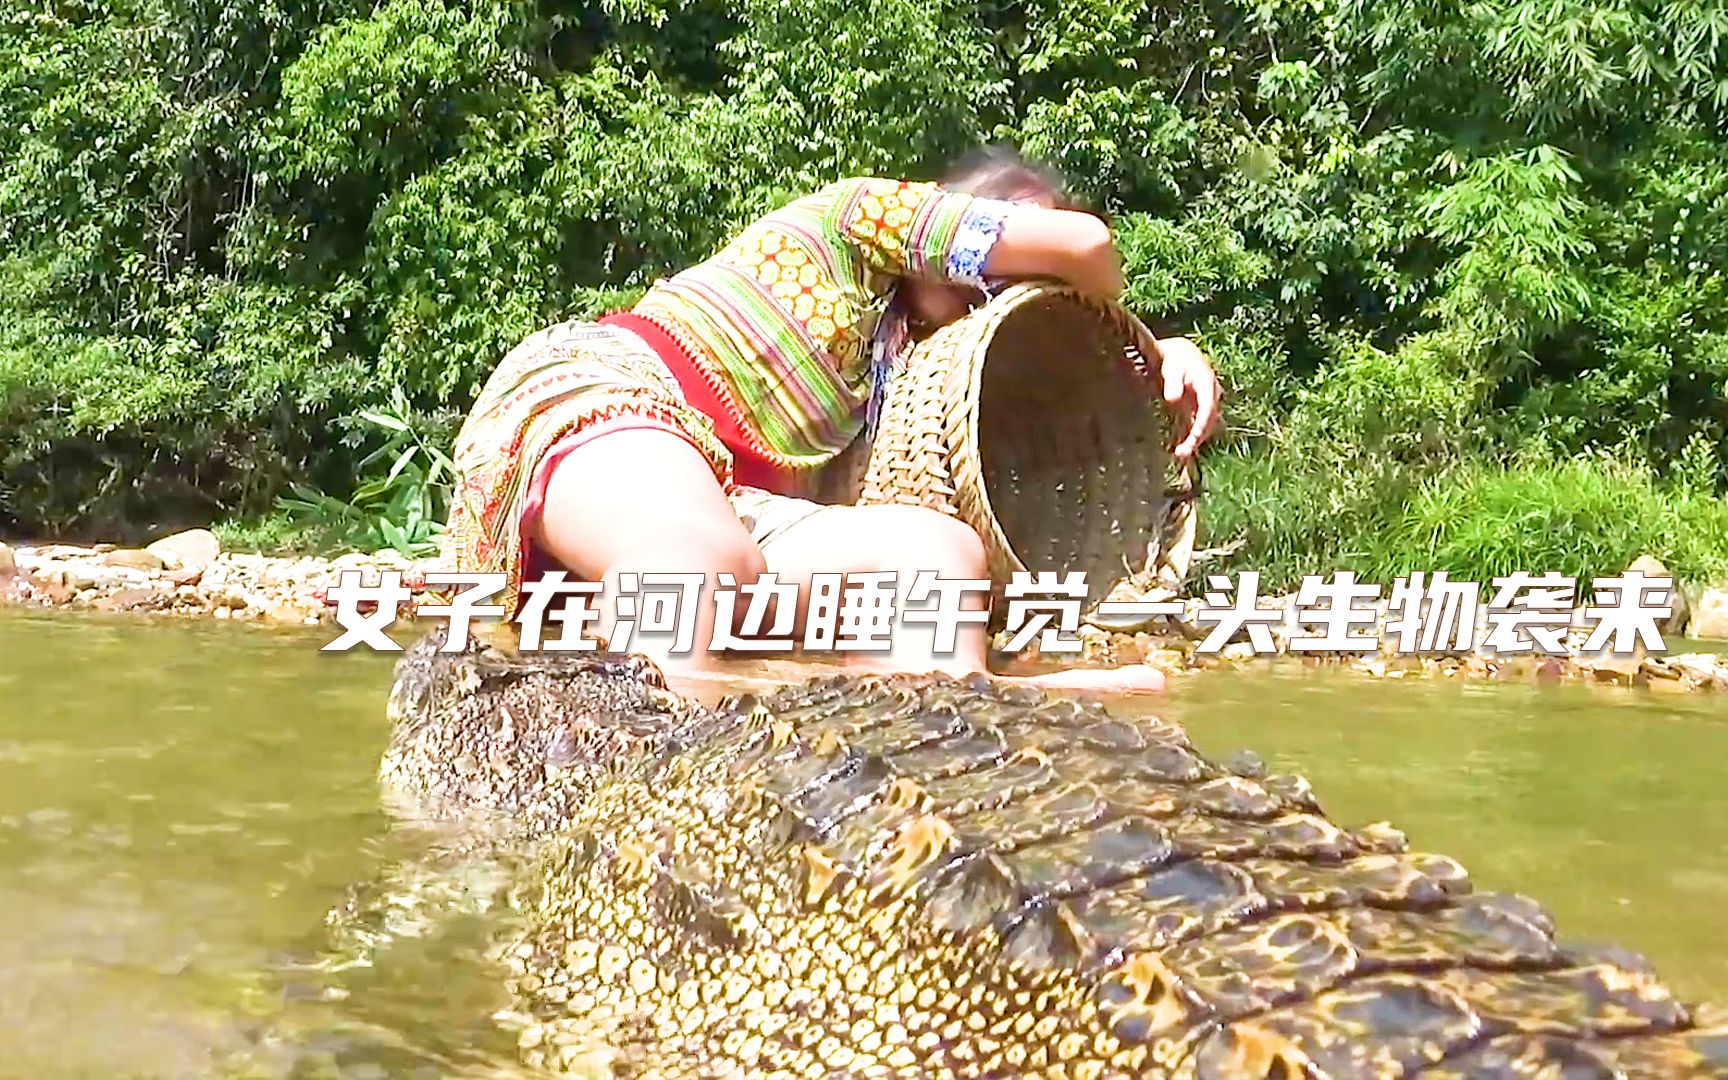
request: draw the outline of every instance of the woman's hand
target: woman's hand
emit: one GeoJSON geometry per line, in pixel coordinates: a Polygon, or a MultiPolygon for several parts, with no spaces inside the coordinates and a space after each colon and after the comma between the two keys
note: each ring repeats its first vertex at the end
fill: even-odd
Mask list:
{"type": "Polygon", "coordinates": [[[1161,372],[1164,400],[1173,408],[1177,408],[1191,418],[1190,429],[1173,454],[1180,459],[1190,458],[1197,452],[1201,444],[1221,429],[1220,385],[1212,366],[1201,350],[1186,338],[1159,339],[1157,345],[1163,361],[1161,372]]]}

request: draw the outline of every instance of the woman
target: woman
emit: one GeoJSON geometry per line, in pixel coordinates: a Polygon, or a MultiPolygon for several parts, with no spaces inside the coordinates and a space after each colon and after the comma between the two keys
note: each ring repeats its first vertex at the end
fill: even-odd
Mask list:
{"type": "MultiPolygon", "coordinates": [[[[714,590],[722,573],[741,586],[766,571],[799,588],[801,629],[813,574],[897,572],[901,601],[918,571],[971,580],[988,577],[982,542],[965,524],[921,507],[826,507],[795,495],[861,431],[884,383],[918,334],[948,323],[981,300],[986,279],[1046,276],[1110,299],[1119,298],[1124,280],[1108,226],[1096,216],[1064,208],[1060,182],[1011,153],[989,152],[937,184],[877,178],[843,180],[762,217],[705,262],[656,284],[630,312],[542,329],[512,351],[488,381],[456,443],[458,482],[446,536],[447,554],[459,570],[508,574],[506,609],[516,613],[520,585],[554,569],[603,586],[599,631],[609,638],[622,574],[703,574],[693,651],[680,655],[635,635],[629,648],[651,655],[672,677],[696,675],[713,666],[714,590]]],[[[931,629],[896,624],[890,652],[850,654],[854,661],[882,671],[986,672],[987,642],[983,626],[964,624],[953,655],[937,655],[931,629]]],[[[1178,453],[1193,453],[1213,422],[1217,383],[1203,357],[1189,346],[1166,350],[1166,397],[1191,397],[1195,424],[1178,453]]],[[[1161,673],[1136,665],[1111,671],[1077,670],[1033,678],[1044,686],[1128,692],[1161,689],[1161,673]]]]}

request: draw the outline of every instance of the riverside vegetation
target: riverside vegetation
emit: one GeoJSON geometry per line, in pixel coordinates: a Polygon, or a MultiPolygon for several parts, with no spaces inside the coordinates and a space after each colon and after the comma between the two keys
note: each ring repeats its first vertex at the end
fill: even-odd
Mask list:
{"type": "Polygon", "coordinates": [[[927,174],[979,141],[1006,140],[1061,167],[1118,228],[1136,311],[1162,332],[1189,333],[1213,356],[1226,383],[1229,430],[1209,454],[1202,545],[1230,550],[1205,570],[1258,569],[1268,589],[1344,568],[1381,583],[1414,569],[1483,581],[1511,570],[1612,573],[1646,553],[1698,586],[1728,580],[1728,3],[1723,0],[1259,0],[1156,4],[1139,0],[606,0],[16,0],[0,16],[0,535],[139,543],[180,527],[213,524],[229,547],[427,551],[446,496],[448,438],[487,372],[517,339],[550,321],[626,305],[656,276],[692,262],[773,203],[847,173],[927,174]]]}

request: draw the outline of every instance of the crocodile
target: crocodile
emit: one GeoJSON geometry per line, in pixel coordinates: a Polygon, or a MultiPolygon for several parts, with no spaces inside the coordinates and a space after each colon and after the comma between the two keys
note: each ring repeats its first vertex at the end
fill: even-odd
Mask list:
{"type": "Polygon", "coordinates": [[[434,819],[488,821],[534,852],[514,900],[521,916],[500,947],[523,1063],[537,1069],[658,1077],[1144,1076],[1177,1078],[1462,1077],[1728,1077],[1728,1010],[1678,999],[1640,956],[1613,947],[1564,942],[1541,904],[1520,895],[1477,891],[1457,860],[1415,850],[1387,823],[1349,829],[1328,818],[1308,782],[1245,759],[1221,763],[1201,755],[1179,726],[985,677],[835,675],[702,705],[673,694],[648,660],[600,653],[520,655],[477,640],[453,652],[435,632],[402,657],[390,698],[391,735],[379,776],[400,809],[434,819]]]}

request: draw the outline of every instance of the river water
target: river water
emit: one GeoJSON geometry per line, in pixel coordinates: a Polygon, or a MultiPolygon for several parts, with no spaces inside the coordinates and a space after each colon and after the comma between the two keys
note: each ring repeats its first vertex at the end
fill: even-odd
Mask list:
{"type": "MultiPolygon", "coordinates": [[[[329,632],[0,611],[0,1078],[521,1076],[511,1043],[492,1018],[508,1001],[479,957],[487,920],[470,920],[333,979],[304,967],[321,942],[321,921],[346,890],[421,842],[379,810],[372,772],[386,737],[383,704],[393,658],[376,653],[321,654],[329,632]]],[[[1645,955],[1681,996],[1728,1002],[1728,710],[1719,697],[1660,696],[1582,687],[1374,681],[1332,670],[1218,671],[1176,681],[1167,699],[1113,704],[1119,716],[1151,711],[1186,724],[1197,744],[1214,757],[1252,748],[1274,769],[1307,775],[1329,814],[1347,826],[1388,818],[1418,847],[1459,858],[1481,888],[1525,892],[1549,907],[1566,937],[1612,941],[1645,955]]]]}

